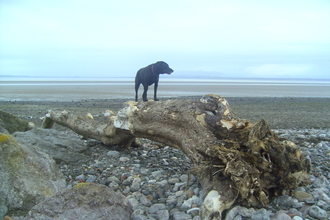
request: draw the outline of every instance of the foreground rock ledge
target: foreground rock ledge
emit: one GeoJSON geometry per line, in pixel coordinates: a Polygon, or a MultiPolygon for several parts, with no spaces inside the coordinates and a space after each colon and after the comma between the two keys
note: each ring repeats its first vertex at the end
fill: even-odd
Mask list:
{"type": "Polygon", "coordinates": [[[145,138],[162,143],[180,150],[188,156],[194,165],[192,172],[198,177],[203,189],[207,195],[201,208],[201,215],[203,219],[220,219],[222,211],[229,208],[235,202],[245,206],[262,207],[267,205],[274,197],[281,195],[283,190],[293,189],[299,186],[307,185],[309,180],[310,164],[309,160],[305,159],[294,143],[288,141],[280,142],[276,134],[270,130],[266,121],[262,120],[254,124],[246,120],[236,117],[223,97],[211,94],[203,97],[199,100],[171,100],[156,102],[131,102],[125,103],[125,107],[115,115],[109,110],[105,115],[105,119],[102,123],[95,121],[89,114],[85,117],[75,115],[66,111],[58,112],[50,111],[44,123],[55,122],[71,129],[87,138],[91,138],[101,141],[106,144],[112,144],[128,147],[135,142],[135,138],[145,138]]]}

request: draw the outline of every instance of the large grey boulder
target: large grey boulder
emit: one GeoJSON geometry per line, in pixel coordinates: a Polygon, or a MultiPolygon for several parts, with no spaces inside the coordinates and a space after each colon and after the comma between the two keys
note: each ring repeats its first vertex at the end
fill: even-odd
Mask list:
{"type": "Polygon", "coordinates": [[[13,137],[7,134],[0,133],[0,195],[3,210],[6,206],[10,209],[28,210],[36,204],[44,200],[46,196],[51,196],[58,192],[66,187],[66,183],[64,178],[54,160],[47,154],[43,152],[36,146],[26,146],[22,143],[18,143],[13,137]]]}
{"type": "Polygon", "coordinates": [[[82,140],[78,135],[71,131],[60,131],[52,129],[47,129],[35,128],[25,132],[17,132],[13,134],[16,139],[20,142],[32,147],[37,146],[43,151],[48,154],[58,163],[63,162],[67,164],[78,163],[76,162],[88,160],[88,156],[84,153],[88,147],[85,141],[82,140]]]}
{"type": "Polygon", "coordinates": [[[11,134],[17,131],[25,131],[29,129],[29,124],[28,122],[13,115],[4,111],[0,110],[0,132],[3,133],[7,133],[11,134]]]}
{"type": "Polygon", "coordinates": [[[62,219],[73,220],[82,219],[80,220],[88,219],[109,220],[130,219],[132,211],[131,205],[126,197],[106,186],[97,184],[81,183],[73,187],[74,188],[64,190],[49,198],[32,208],[24,219],[25,220],[43,220],[62,219]]]}

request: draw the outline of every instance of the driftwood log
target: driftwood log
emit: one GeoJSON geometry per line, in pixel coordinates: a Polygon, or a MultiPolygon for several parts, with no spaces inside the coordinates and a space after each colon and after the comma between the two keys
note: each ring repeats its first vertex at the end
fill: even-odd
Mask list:
{"type": "Polygon", "coordinates": [[[236,117],[223,97],[216,95],[206,95],[199,100],[173,100],[154,102],[125,102],[125,107],[116,114],[108,112],[103,123],[98,122],[89,117],[78,116],[65,111],[61,112],[50,111],[47,118],[59,124],[70,128],[78,134],[101,141],[106,144],[128,147],[138,138],[145,138],[162,143],[180,150],[186,154],[194,165],[192,172],[197,176],[206,194],[200,213],[203,219],[221,219],[222,211],[231,207],[235,202],[244,206],[261,207],[267,206],[272,199],[282,194],[284,190],[289,190],[309,183],[310,161],[305,159],[294,143],[287,141],[280,141],[275,133],[270,130],[266,121],[262,120],[254,124],[246,120],[236,117]]]}

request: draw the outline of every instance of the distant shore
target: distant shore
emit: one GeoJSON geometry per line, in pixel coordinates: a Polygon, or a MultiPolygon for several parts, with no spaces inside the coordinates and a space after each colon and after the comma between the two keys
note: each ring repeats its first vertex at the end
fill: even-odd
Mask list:
{"type": "MultiPolygon", "coordinates": [[[[271,129],[330,129],[330,98],[317,98],[295,97],[225,97],[234,113],[240,118],[249,120],[254,123],[264,118],[269,124],[271,129]]],[[[57,111],[67,110],[79,115],[86,115],[86,113],[90,113],[101,120],[104,111],[110,109],[115,112],[121,109],[124,103],[133,99],[91,99],[68,101],[59,100],[57,101],[0,101],[0,109],[13,114],[19,117],[33,122],[39,127],[41,123],[40,118],[46,114],[49,109],[57,111]]],[[[176,98],[183,99],[189,99],[196,100],[203,96],[184,96],[176,98]]],[[[172,99],[163,97],[162,100],[172,99]]]]}

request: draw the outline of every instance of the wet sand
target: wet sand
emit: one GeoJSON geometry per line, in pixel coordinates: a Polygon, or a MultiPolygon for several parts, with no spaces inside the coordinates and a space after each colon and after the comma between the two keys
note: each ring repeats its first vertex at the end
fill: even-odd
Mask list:
{"type": "MultiPolygon", "coordinates": [[[[86,85],[74,83],[72,84],[52,84],[42,85],[38,84],[20,85],[9,85],[2,83],[0,86],[0,101],[18,100],[25,101],[67,101],[89,99],[106,99],[129,98],[133,100],[135,96],[134,83],[121,83],[105,84],[99,83],[92,85],[88,84],[86,85]]],[[[186,96],[201,96],[205,94],[217,94],[226,97],[330,97],[330,86],[314,85],[308,85],[304,86],[300,84],[295,85],[289,84],[266,84],[260,85],[249,84],[245,85],[225,84],[209,83],[200,85],[196,84],[166,83],[160,83],[158,90],[158,98],[164,98],[186,96]]],[[[149,86],[148,99],[153,98],[153,86],[149,86]]],[[[141,99],[143,89],[141,85],[139,92],[139,99],[141,99]]]]}
{"type": "MultiPolygon", "coordinates": [[[[232,109],[238,117],[246,119],[252,122],[256,122],[264,118],[269,124],[272,129],[303,129],[305,128],[330,129],[330,98],[317,98],[295,97],[225,97],[232,109]]],[[[0,109],[13,114],[19,117],[33,122],[39,127],[42,121],[40,118],[46,114],[49,109],[57,111],[65,110],[74,112],[79,115],[86,115],[86,113],[90,113],[101,120],[104,111],[110,109],[115,112],[121,109],[126,101],[132,101],[132,99],[84,99],[86,100],[64,101],[0,101],[0,109]]],[[[199,99],[201,96],[192,97],[190,96],[176,98],[195,99],[199,99]]],[[[162,101],[170,98],[161,98],[162,101]]]]}

